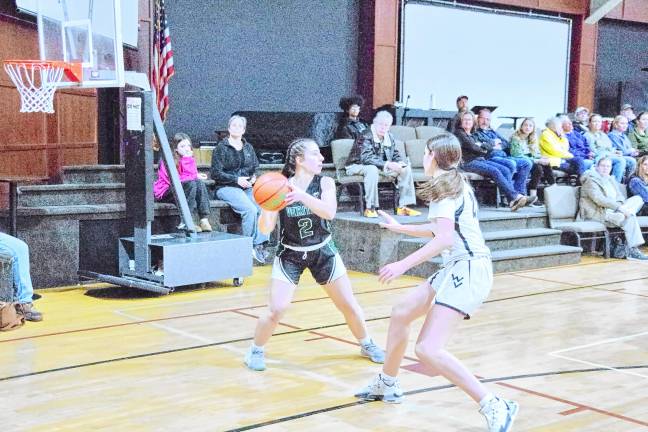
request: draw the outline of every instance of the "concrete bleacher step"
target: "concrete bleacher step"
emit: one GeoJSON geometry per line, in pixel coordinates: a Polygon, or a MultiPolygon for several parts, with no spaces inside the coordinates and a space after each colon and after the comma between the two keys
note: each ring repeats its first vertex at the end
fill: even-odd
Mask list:
{"type": "Polygon", "coordinates": [[[81,205],[103,204],[124,203],[124,183],[85,183],[83,184],[65,184],[43,185],[23,186],[19,187],[18,205],[24,207],[58,206],[81,205]]]}
{"type": "MultiPolygon", "coordinates": [[[[560,244],[561,231],[547,228],[531,228],[529,229],[516,229],[497,231],[485,231],[483,234],[487,245],[491,251],[495,251],[511,249],[516,249],[560,244]]],[[[418,238],[408,238],[400,241],[398,255],[400,259],[414,252],[427,243],[430,239],[418,238]]]]}
{"type": "Polygon", "coordinates": [[[89,165],[67,166],[63,167],[63,182],[66,183],[78,184],[111,183],[124,183],[125,177],[124,164],[120,165],[89,165]]]}
{"type": "MultiPolygon", "coordinates": [[[[548,245],[523,248],[503,250],[497,250],[492,252],[493,269],[495,273],[512,272],[579,263],[581,258],[582,249],[577,247],[558,245],[548,245]]],[[[431,260],[420,265],[410,270],[405,274],[421,277],[428,277],[441,268],[442,262],[440,257],[436,257],[431,260]]]]}

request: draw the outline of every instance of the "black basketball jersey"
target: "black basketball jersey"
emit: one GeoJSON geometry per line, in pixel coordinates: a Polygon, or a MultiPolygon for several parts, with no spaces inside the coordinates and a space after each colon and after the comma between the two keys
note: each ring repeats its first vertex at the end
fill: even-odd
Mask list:
{"type": "MultiPolygon", "coordinates": [[[[330,225],[330,221],[326,220],[315,214],[307,207],[300,202],[296,202],[286,207],[279,212],[281,231],[281,243],[290,246],[303,247],[312,246],[323,242],[331,234],[330,225]]],[[[321,198],[321,176],[315,175],[305,192],[319,199],[321,198]]]]}

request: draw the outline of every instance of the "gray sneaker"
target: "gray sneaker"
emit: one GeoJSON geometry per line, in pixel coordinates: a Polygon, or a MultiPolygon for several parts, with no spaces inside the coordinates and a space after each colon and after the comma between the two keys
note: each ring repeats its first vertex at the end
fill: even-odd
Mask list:
{"type": "Polygon", "coordinates": [[[263,245],[259,244],[260,245],[253,246],[252,253],[253,258],[259,263],[262,264],[266,264],[266,258],[264,249],[263,245]]]}
{"type": "Polygon", "coordinates": [[[369,358],[372,362],[381,364],[384,363],[385,356],[385,352],[374,343],[371,339],[369,343],[365,345],[361,345],[361,356],[369,358]]]}
{"type": "Polygon", "coordinates": [[[251,346],[246,355],[244,361],[245,365],[250,369],[256,371],[262,371],[266,369],[264,355],[264,351],[262,350],[255,349],[251,346]]]}
{"type": "Polygon", "coordinates": [[[378,374],[371,383],[354,395],[356,397],[364,400],[371,401],[381,400],[386,403],[402,403],[403,393],[398,380],[397,380],[391,385],[387,385],[380,374],[378,374]]]}
{"type": "Polygon", "coordinates": [[[631,260],[644,261],[648,260],[648,256],[644,254],[636,247],[631,247],[633,248],[628,248],[628,253],[626,259],[631,260]]]}

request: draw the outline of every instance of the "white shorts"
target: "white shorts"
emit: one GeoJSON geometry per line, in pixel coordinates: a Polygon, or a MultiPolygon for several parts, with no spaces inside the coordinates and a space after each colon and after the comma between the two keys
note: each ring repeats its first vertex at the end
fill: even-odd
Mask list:
{"type": "Polygon", "coordinates": [[[466,319],[470,319],[471,314],[475,312],[487,298],[492,287],[493,281],[492,263],[490,257],[482,257],[477,259],[461,260],[451,263],[437,272],[428,279],[431,287],[436,293],[434,302],[452,309],[464,315],[466,319]]]}

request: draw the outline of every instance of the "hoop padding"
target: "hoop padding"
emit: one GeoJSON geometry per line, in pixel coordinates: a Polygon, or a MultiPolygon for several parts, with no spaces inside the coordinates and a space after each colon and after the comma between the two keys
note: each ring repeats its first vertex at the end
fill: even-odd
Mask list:
{"type": "Polygon", "coordinates": [[[62,80],[65,67],[61,64],[50,62],[10,61],[5,61],[4,66],[5,70],[16,86],[21,96],[21,107],[20,112],[26,113],[35,112],[54,113],[53,101],[55,92],[57,88],[57,84],[62,80]]]}

